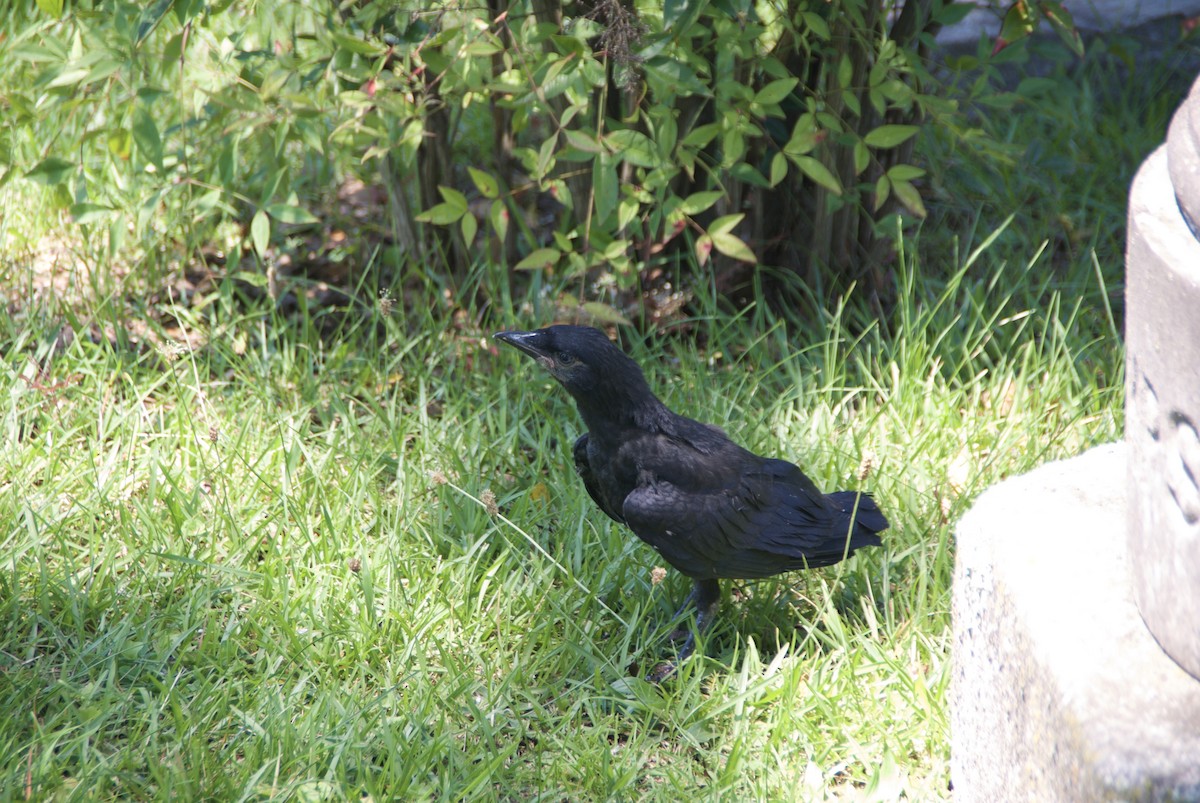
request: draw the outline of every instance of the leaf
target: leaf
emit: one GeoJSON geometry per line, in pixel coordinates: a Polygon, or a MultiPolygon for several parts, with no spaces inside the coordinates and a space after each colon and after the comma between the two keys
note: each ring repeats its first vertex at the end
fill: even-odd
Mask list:
{"type": "Polygon", "coordinates": [[[631,129],[624,129],[611,132],[605,138],[606,142],[616,155],[621,160],[640,167],[653,168],[662,166],[662,160],[654,143],[644,133],[631,129]]]}
{"type": "Polygon", "coordinates": [[[704,8],[708,5],[707,0],[664,0],[663,7],[663,26],[665,31],[671,32],[677,36],[685,32],[695,21],[704,8]]]}
{"type": "Polygon", "coordinates": [[[108,219],[115,210],[111,207],[93,203],[77,203],[70,206],[70,213],[76,223],[80,225],[102,222],[108,219]]]}
{"type": "Polygon", "coordinates": [[[61,18],[64,4],[62,0],[37,0],[36,4],[43,13],[57,20],[61,18]]]}
{"type": "Polygon", "coordinates": [[[993,50],[993,56],[1008,45],[1032,33],[1035,25],[1027,4],[1023,2],[1013,2],[1005,16],[993,50]]]}
{"type": "Polygon", "coordinates": [[[348,52],[372,57],[381,55],[386,51],[379,45],[336,30],[332,32],[332,38],[339,48],[348,52]]]}
{"type": "Polygon", "coordinates": [[[748,263],[757,263],[757,258],[744,241],[730,233],[710,233],[713,245],[716,249],[727,256],[748,263]]]}
{"type": "Polygon", "coordinates": [[[827,167],[813,157],[807,156],[794,156],[792,161],[814,182],[837,195],[841,195],[843,191],[839,181],[827,167]]]}
{"type": "Polygon", "coordinates": [[[38,164],[25,174],[25,177],[38,183],[51,186],[61,183],[71,173],[75,170],[75,164],[56,157],[49,157],[38,164]]]}
{"type": "Polygon", "coordinates": [[[769,186],[774,188],[786,177],[788,170],[788,164],[786,156],[781,152],[777,152],[771,160],[769,186]]]}
{"type": "Polygon", "coordinates": [[[438,189],[445,203],[457,211],[460,216],[467,213],[469,206],[465,195],[457,190],[447,186],[439,185],[438,189]]]}
{"type": "Polygon", "coordinates": [[[690,194],[678,207],[679,211],[686,215],[695,215],[708,209],[725,194],[720,191],[704,191],[690,194]]]}
{"type": "Polygon", "coordinates": [[[265,210],[259,208],[252,220],[250,229],[253,246],[260,257],[264,257],[269,244],[270,234],[270,220],[265,210]]]}
{"type": "Polygon", "coordinates": [[[505,242],[508,229],[509,219],[509,213],[503,201],[501,200],[495,200],[492,204],[488,214],[489,221],[497,237],[501,243],[505,242]]]}
{"type": "Polygon", "coordinates": [[[1044,0],[1041,4],[1041,11],[1064,43],[1069,47],[1081,58],[1084,54],[1084,47],[1083,42],[1075,26],[1072,16],[1062,4],[1053,0],[1044,0]]]}
{"type": "Polygon", "coordinates": [[[472,167],[468,166],[468,170],[473,182],[483,197],[490,199],[494,199],[498,197],[499,193],[499,188],[498,181],[490,174],[472,167]]]}
{"type": "Polygon", "coordinates": [[[720,131],[721,127],[720,123],[709,123],[695,128],[686,135],[682,141],[683,145],[695,147],[705,147],[711,142],[720,131]]]}
{"type": "Polygon", "coordinates": [[[158,0],[154,4],[144,8],[139,16],[136,37],[136,44],[140,45],[155,29],[174,4],[175,0],[158,0]]]}
{"type": "Polygon", "coordinates": [[[919,192],[914,185],[907,181],[899,181],[893,180],[892,185],[893,191],[896,196],[907,209],[919,217],[924,218],[927,214],[919,192]]]}
{"type": "Polygon", "coordinates": [[[163,168],[163,150],[161,138],[156,124],[145,108],[139,105],[134,110],[131,129],[135,143],[144,158],[151,163],[161,172],[163,168]]]}
{"type": "Polygon", "coordinates": [[[557,263],[561,256],[561,251],[551,248],[539,248],[532,252],[514,266],[514,270],[541,270],[553,267],[557,263]]]}
{"type": "Polygon", "coordinates": [[[891,182],[887,175],[879,177],[875,185],[873,211],[877,212],[882,208],[890,194],[891,190],[891,182]]]}
{"type": "Polygon", "coordinates": [[[233,279],[250,285],[255,287],[264,288],[268,286],[269,282],[267,275],[257,272],[243,270],[235,272],[232,276],[233,279]]]}
{"type": "Polygon", "coordinates": [[[600,154],[593,163],[594,221],[601,224],[615,211],[618,193],[618,179],[612,157],[606,154],[600,154]]]}
{"type": "Polygon", "coordinates": [[[806,11],[801,14],[805,24],[820,40],[828,41],[831,37],[830,30],[826,21],[821,16],[814,12],[806,11]]]}
{"type": "Polygon", "coordinates": [[[738,225],[745,216],[745,212],[723,216],[712,221],[708,228],[708,234],[712,236],[729,232],[738,225]]]}
{"type": "Polygon", "coordinates": [[[478,230],[478,222],[473,214],[463,214],[461,221],[461,231],[464,242],[469,247],[473,244],[478,230]]]}
{"type": "Polygon", "coordinates": [[[923,169],[915,166],[904,164],[897,164],[888,169],[887,176],[894,180],[909,181],[924,176],[927,172],[923,169]]]}
{"type": "Polygon", "coordinates": [[[863,141],[870,147],[884,149],[895,147],[913,137],[919,130],[919,126],[909,125],[882,125],[867,133],[863,141]]]}
{"type": "Polygon", "coordinates": [[[696,257],[698,265],[702,267],[708,262],[713,248],[713,241],[710,236],[704,235],[697,239],[695,246],[696,257]]]}
{"type": "Polygon", "coordinates": [[[582,310],[590,317],[598,322],[627,325],[631,325],[630,321],[614,308],[607,304],[601,302],[591,301],[586,302],[581,305],[582,310]]]}
{"type": "Polygon", "coordinates": [[[77,84],[90,73],[88,69],[66,69],[61,72],[53,79],[45,85],[46,89],[77,84]]]}
{"type": "Polygon", "coordinates": [[[448,225],[457,221],[463,216],[464,211],[448,203],[440,203],[421,213],[416,216],[416,221],[424,223],[430,223],[434,225],[448,225]]]}
{"type": "Polygon", "coordinates": [[[311,224],[318,223],[320,219],[304,208],[299,206],[286,204],[271,204],[266,207],[267,214],[280,222],[287,224],[311,224]]]}
{"type": "Polygon", "coordinates": [[[755,102],[766,105],[778,104],[790,95],[800,80],[793,77],[779,79],[772,81],[758,91],[754,98],[755,102]]]}

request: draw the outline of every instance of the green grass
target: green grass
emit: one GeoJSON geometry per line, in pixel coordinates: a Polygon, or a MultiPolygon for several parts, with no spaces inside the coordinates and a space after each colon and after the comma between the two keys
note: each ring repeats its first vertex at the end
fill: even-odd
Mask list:
{"type": "MultiPolygon", "coordinates": [[[[655,553],[596,511],[572,472],[568,447],[581,426],[564,392],[515,353],[497,351],[483,326],[455,324],[436,312],[361,312],[330,333],[317,309],[285,318],[222,283],[204,309],[130,299],[98,281],[90,302],[30,296],[26,259],[10,241],[0,277],[13,313],[0,318],[0,798],[593,799],[937,799],[947,797],[953,525],[979,491],[1002,479],[1122,434],[1119,285],[1123,186],[1079,193],[1080,171],[1013,171],[934,141],[940,202],[897,260],[898,311],[885,328],[850,308],[786,327],[760,304],[732,317],[701,297],[696,318],[706,349],[675,339],[626,340],[662,397],[677,410],[721,425],[746,447],[795,460],[826,490],[860,486],[873,492],[893,523],[884,545],[836,567],[735,586],[698,656],[660,688],[630,672],[659,660],[688,582],[673,574],[654,584],[655,553]],[[193,348],[156,347],[167,312],[196,337],[193,348]],[[1087,236],[1066,241],[1051,208],[1070,219],[1087,219],[1087,236]]],[[[1062,141],[1087,144],[1089,163],[1134,168],[1124,151],[1148,152],[1163,134],[1166,110],[1110,147],[1071,104],[1127,112],[1145,99],[1102,95],[1100,69],[1048,104],[1020,106],[1007,135],[1019,153],[1055,107],[1062,141]]],[[[526,326],[549,319],[537,296],[513,299],[520,316],[477,311],[489,327],[526,326]]]]}
{"type": "Polygon", "coordinates": [[[1111,340],[1081,343],[1071,336],[1079,313],[1063,299],[1040,311],[995,302],[963,269],[935,303],[904,307],[902,338],[858,334],[836,314],[797,337],[778,325],[752,335],[744,321],[703,320],[723,357],[633,343],[655,386],[676,409],[720,423],[750,448],[794,458],[826,489],[851,486],[869,454],[866,481],[893,521],[885,549],[862,554],[844,566],[740,586],[698,658],[661,689],[646,685],[627,670],[656,661],[687,583],[677,576],[652,584],[653,553],[595,511],[571,471],[567,446],[580,427],[564,394],[512,352],[497,353],[480,338],[433,327],[412,338],[393,316],[362,320],[332,340],[256,307],[200,324],[208,343],[179,355],[88,338],[85,320],[71,344],[54,349],[54,328],[32,314],[7,319],[0,334],[9,387],[0,416],[0,519],[9,523],[0,578],[0,707],[9,714],[0,728],[0,787],[37,796],[136,797],[182,796],[676,798],[694,792],[740,798],[811,798],[859,787],[926,800],[946,794],[951,526],[972,495],[992,481],[1118,435],[1120,351],[1111,340]]]}

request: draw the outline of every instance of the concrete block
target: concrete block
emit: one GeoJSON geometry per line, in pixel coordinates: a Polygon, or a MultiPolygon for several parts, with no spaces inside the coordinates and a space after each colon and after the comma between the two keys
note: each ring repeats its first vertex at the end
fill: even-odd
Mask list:
{"type": "Polygon", "coordinates": [[[1187,670],[1200,679],[1200,244],[1181,211],[1186,202],[1200,214],[1200,82],[1173,118],[1167,146],[1161,147],[1144,162],[1133,183],[1130,194],[1127,253],[1126,308],[1126,441],[1129,446],[1129,539],[1135,597],[1144,620],[1163,648],[1187,670]]]}
{"type": "Polygon", "coordinates": [[[1146,627],[1133,601],[1126,543],[1126,446],[1117,444],[1095,448],[1078,458],[1049,464],[984,492],[958,526],[954,592],[954,667],[951,696],[952,776],[957,801],[1036,801],[1169,800],[1200,801],[1200,684],[1164,653],[1146,627]]]}

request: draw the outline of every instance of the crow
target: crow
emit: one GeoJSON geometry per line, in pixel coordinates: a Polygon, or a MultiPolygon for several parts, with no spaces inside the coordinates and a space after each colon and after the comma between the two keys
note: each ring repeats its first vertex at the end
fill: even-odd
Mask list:
{"type": "Polygon", "coordinates": [[[869,495],[850,491],[824,495],[797,466],[784,460],[759,456],[735,444],[721,429],[671,412],[652,392],[639,366],[596,328],[557,325],[533,331],[506,331],[493,336],[536,360],[570,393],[588,430],[575,441],[572,459],[589,495],[606,515],[629,528],[678,571],[694,580],[694,589],[677,616],[696,606],[696,625],[677,654],[676,663],[664,662],[651,672],[651,680],[664,680],[694,649],[696,635],[711,625],[720,604],[720,579],[758,579],[794,570],[837,564],[862,547],[882,545],[878,534],[890,524],[869,495]]]}

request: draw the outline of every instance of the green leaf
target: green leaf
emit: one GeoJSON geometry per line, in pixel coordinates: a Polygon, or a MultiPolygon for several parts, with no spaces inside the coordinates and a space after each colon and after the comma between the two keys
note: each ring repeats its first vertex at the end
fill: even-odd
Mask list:
{"type": "Polygon", "coordinates": [[[832,37],[826,20],[814,12],[807,11],[802,13],[802,17],[806,26],[820,39],[824,41],[828,41],[832,37]]]}
{"type": "Polygon", "coordinates": [[[771,162],[769,183],[771,187],[775,187],[785,178],[788,171],[788,163],[785,154],[779,152],[774,155],[771,162]]]}
{"type": "Polygon", "coordinates": [[[43,13],[57,20],[61,18],[64,4],[62,0],[37,0],[36,4],[43,13]]]}
{"type": "Polygon", "coordinates": [[[461,219],[461,231],[464,242],[469,247],[473,245],[478,229],[478,222],[473,214],[464,214],[461,219]]]}
{"type": "Polygon", "coordinates": [[[594,221],[600,223],[606,220],[615,210],[618,198],[618,180],[615,168],[614,158],[606,154],[600,154],[593,163],[594,221]]]}
{"type": "Polygon", "coordinates": [[[472,167],[468,166],[468,171],[476,187],[482,196],[489,199],[496,199],[499,194],[499,186],[497,180],[490,174],[472,167]]]}
{"type": "Polygon", "coordinates": [[[506,239],[509,222],[509,213],[503,201],[504,200],[495,200],[491,206],[488,215],[489,221],[498,239],[502,244],[506,239]]]}
{"type": "Polygon", "coordinates": [[[318,218],[306,209],[300,206],[278,203],[280,204],[271,204],[266,207],[267,214],[274,219],[286,224],[313,224],[319,222],[318,218]]]}
{"type": "Polygon", "coordinates": [[[382,55],[386,50],[379,45],[336,30],[332,34],[332,38],[339,48],[348,52],[371,57],[382,55]]]}
{"type": "Polygon", "coordinates": [[[869,147],[885,149],[894,147],[906,141],[915,135],[919,130],[919,126],[909,125],[882,125],[867,133],[864,140],[869,147]]]}
{"type": "Polygon", "coordinates": [[[725,194],[720,191],[704,191],[690,194],[678,207],[679,211],[686,215],[695,215],[708,209],[725,194]]]}
{"type": "Polygon", "coordinates": [[[102,222],[108,219],[115,210],[111,207],[93,203],[77,203],[70,206],[70,213],[76,223],[80,225],[102,222]]]}
{"type": "Polygon", "coordinates": [[[870,150],[863,141],[859,140],[854,143],[853,151],[854,171],[856,176],[862,173],[868,167],[870,160],[870,150]]]}
{"type": "Polygon", "coordinates": [[[887,176],[893,180],[908,181],[924,176],[927,172],[923,169],[915,166],[904,164],[897,164],[888,169],[887,176]]]}
{"type": "Polygon", "coordinates": [[[1012,43],[1032,33],[1034,29],[1034,20],[1027,4],[1023,2],[1014,2],[1010,7],[1004,18],[996,43],[995,52],[1012,43]]]}
{"type": "Polygon", "coordinates": [[[745,212],[723,216],[712,221],[708,228],[708,234],[714,237],[718,234],[722,234],[730,232],[734,228],[745,218],[745,212]]]}
{"type": "Polygon", "coordinates": [[[264,288],[268,287],[269,281],[267,275],[257,272],[245,270],[235,272],[232,276],[233,279],[250,285],[255,287],[264,288]]]}
{"type": "Polygon", "coordinates": [[[539,248],[532,252],[514,266],[514,270],[541,270],[553,267],[557,263],[561,256],[561,251],[551,248],[539,248]]]}
{"type": "Polygon", "coordinates": [[[430,223],[434,225],[448,225],[457,221],[463,216],[465,211],[449,203],[440,203],[422,212],[416,216],[416,221],[424,223],[430,223]]]}
{"type": "Polygon", "coordinates": [[[718,123],[709,123],[697,127],[688,133],[682,141],[683,145],[695,147],[706,147],[720,132],[722,126],[718,123]]]}
{"type": "Polygon", "coordinates": [[[703,10],[708,4],[708,0],[664,0],[663,7],[663,26],[665,31],[671,32],[677,36],[685,32],[696,20],[703,10]]]}
{"type": "Polygon", "coordinates": [[[766,105],[778,104],[790,95],[800,80],[794,77],[780,79],[772,81],[758,91],[754,98],[755,102],[766,105]]]}
{"type": "Polygon", "coordinates": [[[613,307],[601,302],[591,301],[586,302],[581,305],[582,310],[590,317],[596,321],[604,323],[627,325],[632,325],[630,321],[613,307]]]}
{"type": "Polygon", "coordinates": [[[839,181],[827,167],[813,157],[807,156],[794,156],[792,161],[813,181],[836,195],[841,195],[843,190],[839,181]]]}
{"type": "Polygon", "coordinates": [[[1080,58],[1084,55],[1084,47],[1083,42],[1076,28],[1071,15],[1060,3],[1053,0],[1044,0],[1041,4],[1041,11],[1064,43],[1068,45],[1080,58]]]}
{"type": "Polygon", "coordinates": [[[153,4],[143,8],[138,20],[136,39],[136,44],[140,45],[156,28],[163,18],[170,10],[176,0],[157,0],[153,4]]]}
{"type": "Polygon", "coordinates": [[[567,130],[565,133],[567,141],[570,146],[586,153],[600,153],[604,151],[603,145],[591,134],[585,131],[573,130],[567,130]]]}
{"type": "Polygon", "coordinates": [[[445,203],[457,211],[460,216],[467,213],[469,208],[467,200],[464,194],[455,189],[443,185],[439,185],[438,189],[445,203]]]}
{"type": "Polygon", "coordinates": [[[892,185],[893,191],[896,196],[906,208],[919,217],[924,218],[927,213],[919,192],[912,184],[907,181],[897,181],[893,180],[892,185]]]}
{"type": "Polygon", "coordinates": [[[260,257],[264,257],[269,244],[270,236],[270,220],[265,210],[259,208],[252,220],[250,229],[253,246],[260,257]]]}
{"type": "Polygon", "coordinates": [[[729,257],[752,264],[757,263],[757,258],[751,249],[738,237],[730,233],[724,233],[714,234],[710,233],[713,245],[717,250],[729,257]]]}
{"type": "Polygon", "coordinates": [[[70,86],[80,83],[89,73],[88,69],[77,68],[75,69],[65,69],[45,85],[46,89],[64,86],[70,86]]]}
{"type": "Polygon", "coordinates": [[[640,167],[653,168],[661,166],[662,162],[655,145],[644,133],[631,129],[624,129],[611,132],[605,138],[606,142],[616,155],[621,160],[640,167]]]}
{"type": "Polygon", "coordinates": [[[134,110],[131,129],[135,143],[144,158],[151,163],[161,172],[163,168],[163,148],[161,138],[156,124],[145,108],[139,105],[134,110]]]}
{"type": "Polygon", "coordinates": [[[878,212],[883,206],[890,194],[891,190],[891,183],[887,175],[879,177],[875,185],[874,194],[874,202],[873,211],[878,212]]]}
{"type": "Polygon", "coordinates": [[[38,183],[51,186],[61,183],[76,167],[74,163],[55,157],[51,157],[42,161],[24,175],[25,177],[38,183]]]}

